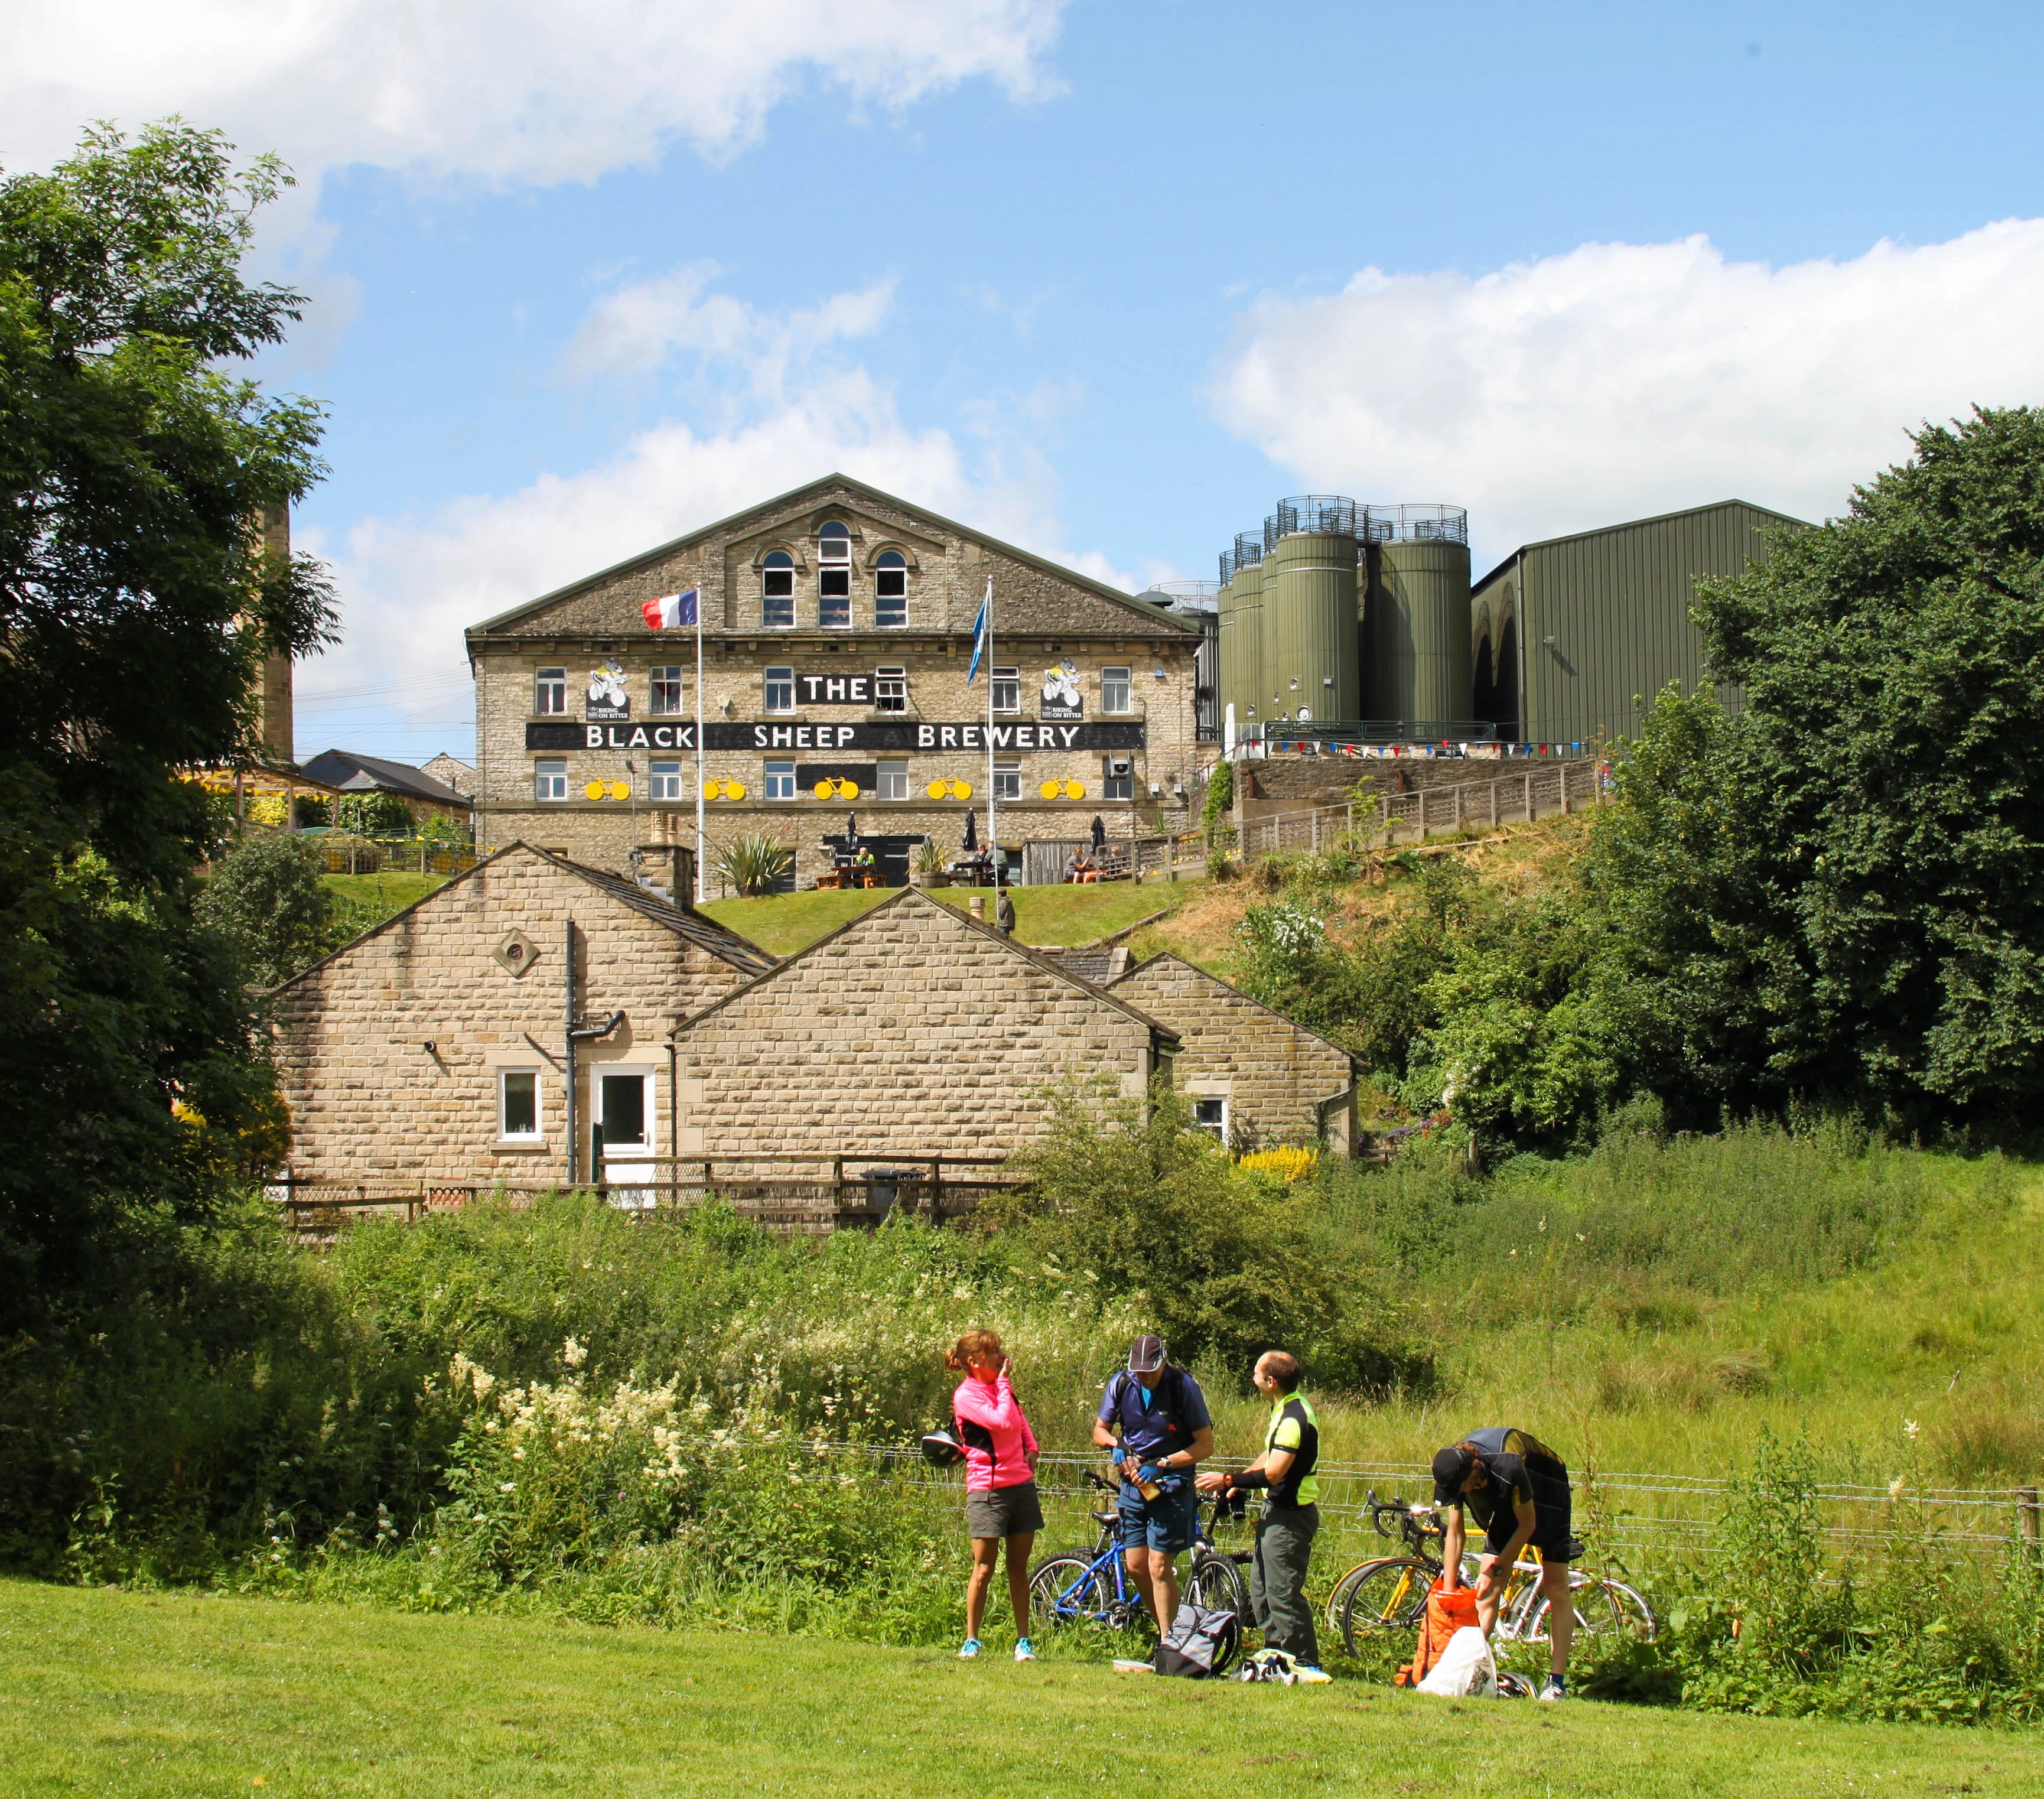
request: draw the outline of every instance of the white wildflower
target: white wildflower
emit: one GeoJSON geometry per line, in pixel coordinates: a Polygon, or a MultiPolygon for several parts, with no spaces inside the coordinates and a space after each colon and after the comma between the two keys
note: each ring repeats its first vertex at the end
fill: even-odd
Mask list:
{"type": "Polygon", "coordinates": [[[584,1366],[587,1359],[587,1348],[571,1336],[565,1340],[563,1352],[563,1359],[567,1366],[572,1369],[578,1369],[584,1366]]]}
{"type": "Polygon", "coordinates": [[[1902,1432],[1906,1439],[1913,1443],[1919,1437],[1921,1426],[1916,1420],[1906,1419],[1903,1421],[1902,1432]]]}

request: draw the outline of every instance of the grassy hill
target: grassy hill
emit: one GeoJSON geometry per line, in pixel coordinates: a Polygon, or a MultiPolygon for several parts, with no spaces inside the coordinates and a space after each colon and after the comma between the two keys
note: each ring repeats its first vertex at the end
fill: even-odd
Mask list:
{"type": "MultiPolygon", "coordinates": [[[[1014,888],[1017,940],[1030,945],[1076,947],[1112,935],[1158,912],[1181,905],[1204,883],[1149,884],[1120,883],[1014,888]]],[[[808,892],[711,901],[702,909],[775,955],[790,955],[893,896],[893,889],[852,892],[808,892]]],[[[993,890],[933,890],[930,897],[964,910],[974,896],[984,900],[989,918],[995,902],[993,890]]]]}
{"type": "Polygon", "coordinates": [[[1658,1713],[1588,1702],[1447,1701],[1347,1685],[1309,1689],[1118,1678],[1095,1665],[958,1662],[944,1651],[582,1626],[559,1621],[416,1616],[175,1594],[119,1593],[0,1582],[0,1759],[10,1794],[355,1794],[367,1799],[566,1793],[983,1795],[993,1799],[1251,1786],[1271,1799],[1339,1790],[1449,1799],[1483,1783],[1619,1799],[1840,1793],[2044,1794],[2044,1743],[2032,1733],[1954,1734],[1920,1728],[1658,1713]]]}

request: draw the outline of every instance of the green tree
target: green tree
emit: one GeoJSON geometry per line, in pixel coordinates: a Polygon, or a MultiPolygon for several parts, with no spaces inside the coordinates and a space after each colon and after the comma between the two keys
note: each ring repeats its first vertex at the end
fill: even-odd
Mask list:
{"type": "Polygon", "coordinates": [[[332,908],[332,895],[321,881],[318,865],[309,851],[288,836],[251,832],[214,866],[194,908],[199,921],[229,939],[238,954],[247,985],[271,987],[311,964],[322,953],[332,908]]]}
{"type": "Polygon", "coordinates": [[[267,650],[309,651],[331,632],[331,594],[317,563],[266,554],[252,525],[263,508],[291,502],[318,477],[319,409],[305,400],[273,398],[228,367],[282,337],[300,297],[241,275],[255,213],[286,178],[270,159],[236,171],[219,136],[171,121],[130,140],[101,127],[53,173],[0,177],[0,1131],[10,1147],[0,1174],[0,1328],[23,1320],[39,1289],[87,1274],[95,1227],[112,1214],[201,1215],[217,1196],[217,1171],[242,1133],[275,1103],[236,968],[190,915],[192,875],[213,831],[206,796],[178,771],[253,758],[255,674],[267,650]]]}

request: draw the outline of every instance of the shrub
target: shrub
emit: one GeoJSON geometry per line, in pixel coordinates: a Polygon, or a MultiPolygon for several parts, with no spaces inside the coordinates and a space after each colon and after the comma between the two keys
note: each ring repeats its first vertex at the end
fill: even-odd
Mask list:
{"type": "Polygon", "coordinates": [[[1202,808],[1201,825],[1211,847],[1215,844],[1216,832],[1225,828],[1227,818],[1231,811],[1234,793],[1233,763],[1224,760],[1216,765],[1208,779],[1202,808]]]}
{"type": "Polygon", "coordinates": [[[308,965],[320,955],[332,901],[319,879],[318,863],[313,854],[289,836],[249,833],[213,867],[194,909],[200,921],[229,939],[238,951],[248,986],[271,987],[308,965]]]}
{"type": "Polygon", "coordinates": [[[713,863],[713,871],[720,879],[745,897],[766,893],[784,874],[793,859],[791,851],[776,840],[761,832],[747,832],[720,848],[713,863]]]}

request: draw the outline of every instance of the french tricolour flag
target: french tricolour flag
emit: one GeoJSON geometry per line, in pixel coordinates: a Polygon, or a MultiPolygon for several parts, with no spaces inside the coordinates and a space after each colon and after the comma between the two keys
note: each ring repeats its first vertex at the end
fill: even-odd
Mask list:
{"type": "Polygon", "coordinates": [[[642,604],[642,613],[650,629],[658,629],[694,626],[697,622],[698,590],[690,590],[685,592],[651,599],[642,604]]]}

